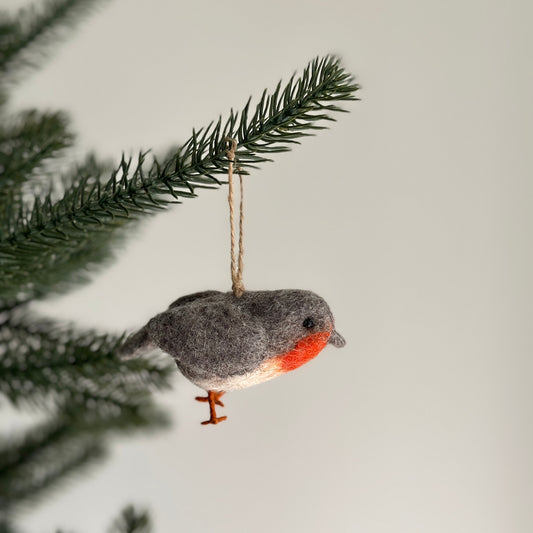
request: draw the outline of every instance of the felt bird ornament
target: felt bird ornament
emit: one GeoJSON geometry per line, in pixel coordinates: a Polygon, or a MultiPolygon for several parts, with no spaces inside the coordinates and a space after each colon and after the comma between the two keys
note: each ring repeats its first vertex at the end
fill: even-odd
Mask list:
{"type": "Polygon", "coordinates": [[[333,316],[327,303],[319,296],[312,292],[303,290],[277,290],[273,291],[246,291],[239,298],[231,292],[207,291],[184,296],[173,302],[166,311],[155,316],[144,327],[127,339],[119,354],[125,358],[134,357],[158,348],[172,356],[182,374],[193,383],[206,391],[208,396],[195,399],[209,403],[210,418],[201,424],[216,424],[226,419],[226,416],[217,417],[215,405],[223,406],[220,398],[227,391],[245,388],[271,379],[299,367],[314,357],[328,344],[338,347],[345,346],[345,340],[335,329],[333,316]]]}

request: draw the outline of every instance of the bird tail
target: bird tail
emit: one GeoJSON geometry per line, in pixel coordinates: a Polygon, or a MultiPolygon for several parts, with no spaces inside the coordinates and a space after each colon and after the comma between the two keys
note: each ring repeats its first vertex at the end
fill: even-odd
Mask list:
{"type": "Polygon", "coordinates": [[[124,360],[131,359],[145,354],[157,348],[157,346],[150,340],[147,327],[145,326],[138,331],[127,338],[118,351],[118,356],[124,360]]]}

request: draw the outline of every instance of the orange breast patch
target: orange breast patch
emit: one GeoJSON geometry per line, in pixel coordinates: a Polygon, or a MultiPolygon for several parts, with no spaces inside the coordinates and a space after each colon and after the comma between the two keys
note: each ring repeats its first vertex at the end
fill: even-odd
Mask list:
{"type": "Polygon", "coordinates": [[[319,332],[308,336],[299,341],[294,348],[290,351],[274,358],[272,361],[282,373],[291,371],[301,366],[313,358],[317,356],[320,351],[325,347],[330,336],[330,332],[319,332]]]}

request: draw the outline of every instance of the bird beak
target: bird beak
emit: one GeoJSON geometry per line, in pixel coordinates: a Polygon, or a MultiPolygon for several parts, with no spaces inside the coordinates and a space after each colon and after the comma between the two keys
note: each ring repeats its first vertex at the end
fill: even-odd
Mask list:
{"type": "Polygon", "coordinates": [[[335,330],[332,330],[332,331],[328,340],[328,344],[331,344],[338,348],[344,347],[346,343],[345,339],[335,330]]]}

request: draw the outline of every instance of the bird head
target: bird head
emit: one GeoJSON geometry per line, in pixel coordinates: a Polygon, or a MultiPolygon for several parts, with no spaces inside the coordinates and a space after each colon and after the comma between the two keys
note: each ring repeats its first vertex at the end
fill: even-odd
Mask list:
{"type": "Polygon", "coordinates": [[[250,309],[251,314],[258,318],[267,332],[272,353],[283,353],[293,348],[303,339],[319,335],[327,339],[327,343],[340,347],[345,346],[345,339],[336,331],[333,315],[325,300],[311,291],[291,289],[272,291],[261,291],[245,293],[242,298],[247,300],[246,303],[250,309]]]}

